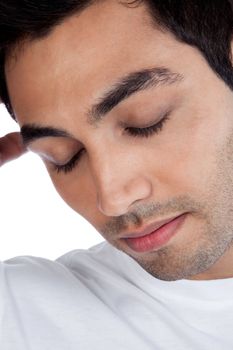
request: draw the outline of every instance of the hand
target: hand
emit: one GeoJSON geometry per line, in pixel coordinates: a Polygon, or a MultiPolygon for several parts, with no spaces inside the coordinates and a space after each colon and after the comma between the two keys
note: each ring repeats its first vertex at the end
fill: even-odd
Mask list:
{"type": "Polygon", "coordinates": [[[27,151],[25,147],[23,145],[20,134],[21,133],[15,132],[8,134],[1,138],[0,139],[0,166],[9,161],[19,157],[20,156],[27,151]]]}

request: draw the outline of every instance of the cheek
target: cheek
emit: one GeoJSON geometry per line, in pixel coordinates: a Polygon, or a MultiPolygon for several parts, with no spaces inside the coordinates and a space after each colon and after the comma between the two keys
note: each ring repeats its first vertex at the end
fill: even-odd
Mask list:
{"type": "Polygon", "coordinates": [[[219,161],[226,156],[226,141],[229,137],[229,124],[226,118],[218,116],[212,119],[205,117],[194,118],[192,123],[190,119],[181,126],[176,128],[176,133],[170,135],[163,147],[163,162],[164,166],[161,169],[163,181],[166,183],[166,188],[167,192],[174,195],[188,194],[198,195],[205,194],[210,186],[215,183],[217,175],[219,171],[219,161]]]}
{"type": "Polygon", "coordinates": [[[143,160],[146,167],[150,175],[150,179],[153,184],[154,191],[154,198],[161,200],[167,199],[189,193],[192,190],[193,186],[197,186],[200,180],[200,176],[203,180],[203,177],[200,172],[205,172],[204,166],[207,165],[205,157],[202,158],[203,150],[206,146],[202,143],[202,138],[199,133],[197,126],[194,133],[194,128],[190,128],[190,122],[188,123],[180,123],[174,128],[173,122],[169,125],[165,133],[159,138],[155,139],[154,144],[150,145],[143,160]]]}

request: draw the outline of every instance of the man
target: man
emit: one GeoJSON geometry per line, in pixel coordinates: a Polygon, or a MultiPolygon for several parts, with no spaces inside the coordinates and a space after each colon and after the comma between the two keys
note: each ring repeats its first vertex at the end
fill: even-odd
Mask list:
{"type": "Polygon", "coordinates": [[[233,293],[233,107],[232,31],[233,13],[230,2],[226,0],[190,1],[119,1],[115,0],[38,2],[29,0],[22,3],[0,1],[1,25],[1,97],[13,118],[20,124],[24,145],[41,156],[57,190],[67,203],[97,228],[107,241],[87,250],[75,250],[52,262],[42,258],[20,257],[6,261],[1,267],[2,313],[0,341],[4,350],[23,349],[166,349],[187,350],[232,349],[233,293]]]}

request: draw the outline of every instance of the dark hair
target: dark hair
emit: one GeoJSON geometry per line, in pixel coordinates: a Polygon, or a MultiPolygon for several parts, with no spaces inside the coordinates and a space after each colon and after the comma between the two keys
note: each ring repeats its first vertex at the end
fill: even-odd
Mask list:
{"type": "MultiPolygon", "coordinates": [[[[174,35],[177,40],[195,47],[199,49],[215,73],[233,90],[233,72],[231,58],[231,43],[233,31],[233,12],[232,5],[230,0],[137,0],[133,1],[120,1],[124,4],[131,6],[136,6],[144,2],[148,7],[150,13],[155,24],[161,28],[170,31],[174,35]]],[[[7,89],[4,70],[5,60],[10,49],[25,40],[35,40],[43,37],[47,35],[58,25],[68,17],[78,12],[82,11],[97,0],[6,0],[4,1],[0,0],[0,97],[2,101],[6,106],[10,114],[14,119],[14,113],[10,101],[7,89]]]]}

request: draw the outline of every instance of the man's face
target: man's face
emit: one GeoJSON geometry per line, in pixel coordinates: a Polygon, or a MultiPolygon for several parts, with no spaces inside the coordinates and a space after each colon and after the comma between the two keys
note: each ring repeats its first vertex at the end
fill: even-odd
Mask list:
{"type": "Polygon", "coordinates": [[[132,257],[149,273],[162,280],[225,278],[233,275],[230,265],[233,261],[233,217],[232,213],[233,195],[232,191],[233,173],[233,93],[212,71],[198,50],[175,40],[173,36],[154,27],[144,5],[136,8],[129,8],[115,1],[104,1],[90,7],[80,14],[67,20],[44,39],[27,43],[8,60],[6,68],[7,82],[13,107],[21,127],[27,124],[58,129],[66,132],[59,134],[47,129],[47,138],[35,133],[28,147],[42,157],[56,188],[65,201],[95,227],[109,243],[132,257]],[[183,221],[170,241],[150,251],[138,252],[131,248],[123,237],[142,230],[152,223],[182,215],[183,221]],[[157,127],[141,134],[136,128],[146,128],[159,123],[157,127]]]}

